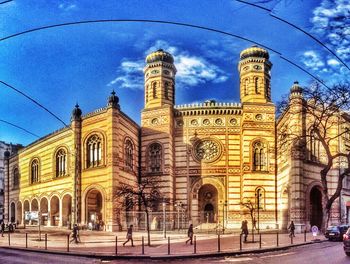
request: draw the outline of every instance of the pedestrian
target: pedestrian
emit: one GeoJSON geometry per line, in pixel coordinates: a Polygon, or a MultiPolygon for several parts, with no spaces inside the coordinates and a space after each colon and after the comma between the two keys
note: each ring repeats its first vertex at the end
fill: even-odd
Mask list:
{"type": "Polygon", "coordinates": [[[295,226],[293,221],[292,220],[288,228],[290,231],[289,237],[293,237],[291,236],[295,237],[295,232],[294,234],[295,230],[295,226]]]}
{"type": "Polygon", "coordinates": [[[77,224],[74,224],[72,232],[72,239],[69,241],[72,242],[74,241],[77,245],[78,241],[78,228],[77,224]]]}
{"type": "Polygon", "coordinates": [[[248,232],[249,234],[248,229],[248,222],[249,221],[246,220],[242,221],[242,223],[241,227],[242,233],[240,234],[244,234],[244,242],[247,242],[248,232]]]}
{"type": "Polygon", "coordinates": [[[5,224],[3,220],[1,223],[1,232],[2,238],[4,236],[5,228],[5,224]]]}
{"type": "Polygon", "coordinates": [[[188,234],[188,240],[186,240],[186,245],[189,241],[192,246],[193,242],[193,233],[194,235],[193,228],[193,224],[190,224],[189,228],[188,229],[187,236],[188,234]]]}
{"type": "Polygon", "coordinates": [[[256,230],[257,230],[256,224],[257,222],[255,217],[253,217],[253,229],[256,230]]]}
{"type": "Polygon", "coordinates": [[[133,243],[133,239],[132,235],[133,231],[133,225],[129,225],[131,226],[127,229],[126,239],[127,239],[123,244],[124,247],[125,245],[125,244],[131,240],[131,244],[133,248],[134,247],[133,243]]]}
{"type": "Polygon", "coordinates": [[[8,225],[8,229],[11,234],[13,231],[14,231],[12,222],[11,221],[8,225]]]}

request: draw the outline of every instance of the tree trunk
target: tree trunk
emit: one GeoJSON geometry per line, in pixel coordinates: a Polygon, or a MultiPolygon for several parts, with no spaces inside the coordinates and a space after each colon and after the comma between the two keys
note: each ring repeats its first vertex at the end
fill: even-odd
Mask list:
{"type": "Polygon", "coordinates": [[[149,217],[149,213],[147,209],[145,210],[146,214],[146,224],[147,232],[148,246],[151,246],[150,231],[149,217]]]}
{"type": "Polygon", "coordinates": [[[326,207],[328,206],[323,206],[323,210],[321,211],[323,211],[322,224],[321,230],[324,234],[329,224],[330,213],[330,209],[328,208],[326,207]]]}

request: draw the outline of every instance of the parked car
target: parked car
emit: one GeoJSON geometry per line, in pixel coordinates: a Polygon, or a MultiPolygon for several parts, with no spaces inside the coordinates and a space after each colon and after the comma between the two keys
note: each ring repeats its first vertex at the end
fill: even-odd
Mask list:
{"type": "Polygon", "coordinates": [[[347,256],[350,256],[350,227],[345,234],[343,236],[343,245],[344,251],[347,256]]]}
{"type": "Polygon", "coordinates": [[[325,237],[329,239],[330,241],[334,240],[335,241],[341,241],[343,240],[343,236],[347,231],[349,227],[348,225],[335,225],[333,226],[329,226],[326,231],[325,233],[325,237]]]}

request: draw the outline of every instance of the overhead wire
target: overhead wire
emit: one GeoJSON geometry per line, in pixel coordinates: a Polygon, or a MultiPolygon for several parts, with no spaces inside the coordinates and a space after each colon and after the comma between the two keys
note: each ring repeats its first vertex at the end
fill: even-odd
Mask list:
{"type": "Polygon", "coordinates": [[[0,122],[7,124],[22,130],[29,134],[38,138],[39,138],[41,137],[35,134],[36,133],[31,132],[28,130],[22,127],[8,121],[1,119],[0,118],[0,122]]]}

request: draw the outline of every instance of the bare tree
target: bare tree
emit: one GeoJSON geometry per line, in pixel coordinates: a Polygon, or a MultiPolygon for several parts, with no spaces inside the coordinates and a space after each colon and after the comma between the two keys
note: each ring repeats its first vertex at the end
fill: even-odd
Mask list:
{"type": "MultiPolygon", "coordinates": [[[[288,100],[283,100],[278,104],[279,112],[283,114],[289,112],[292,114],[299,114],[304,116],[305,127],[301,133],[297,133],[292,129],[285,131],[280,131],[279,140],[286,139],[280,144],[290,144],[290,150],[303,150],[310,160],[319,163],[320,167],[320,178],[322,186],[323,198],[322,206],[323,212],[323,229],[328,226],[332,204],[340,195],[343,185],[343,181],[345,177],[350,175],[350,148],[340,143],[350,132],[350,116],[347,112],[350,108],[350,84],[339,84],[335,85],[330,89],[315,83],[309,87],[301,90],[302,94],[302,107],[298,108],[297,112],[291,110],[291,106],[288,100]],[[320,151],[323,155],[322,159],[313,155],[308,147],[311,143],[315,145],[315,142],[321,146],[320,151]],[[338,177],[336,180],[336,186],[334,191],[329,189],[329,182],[332,177],[338,177]],[[330,173],[335,168],[339,169],[339,175],[335,176],[330,173]]],[[[304,126],[300,122],[299,126],[304,126]]]]}
{"type": "Polygon", "coordinates": [[[244,202],[240,202],[242,203],[240,204],[249,210],[249,213],[251,218],[252,228],[252,233],[254,229],[254,221],[255,223],[254,215],[256,207],[254,203],[249,199],[244,202]]]}
{"type": "Polygon", "coordinates": [[[150,233],[150,227],[149,214],[150,210],[156,206],[163,198],[159,193],[159,177],[155,176],[144,176],[135,186],[131,186],[126,184],[121,184],[117,189],[117,193],[116,193],[118,197],[124,198],[124,203],[126,202],[125,206],[127,207],[137,205],[140,209],[140,210],[144,211],[146,215],[146,222],[147,238],[148,246],[152,245],[151,244],[150,233]]]}

